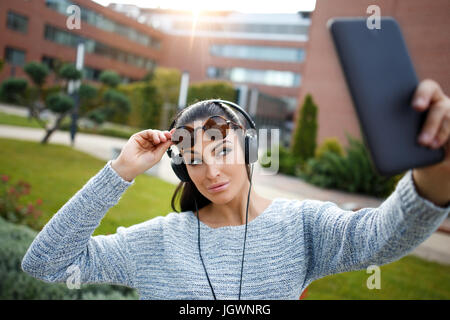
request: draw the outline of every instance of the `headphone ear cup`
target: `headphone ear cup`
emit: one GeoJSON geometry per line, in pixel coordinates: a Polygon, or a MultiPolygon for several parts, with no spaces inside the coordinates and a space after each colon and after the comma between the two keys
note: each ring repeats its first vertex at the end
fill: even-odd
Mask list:
{"type": "Polygon", "coordinates": [[[258,143],[257,136],[246,134],[245,139],[245,160],[246,164],[255,163],[258,159],[258,143]]]}
{"type": "Polygon", "coordinates": [[[172,158],[171,165],[171,166],[174,172],[177,176],[182,182],[187,182],[191,181],[190,177],[187,170],[186,165],[181,161],[178,165],[172,158]]]}

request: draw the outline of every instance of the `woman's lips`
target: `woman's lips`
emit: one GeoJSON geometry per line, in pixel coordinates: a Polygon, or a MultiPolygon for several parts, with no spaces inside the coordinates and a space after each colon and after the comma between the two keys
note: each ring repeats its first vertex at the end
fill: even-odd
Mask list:
{"type": "Polygon", "coordinates": [[[223,190],[227,188],[229,184],[229,182],[226,183],[215,188],[209,188],[207,189],[211,192],[218,192],[223,190]]]}

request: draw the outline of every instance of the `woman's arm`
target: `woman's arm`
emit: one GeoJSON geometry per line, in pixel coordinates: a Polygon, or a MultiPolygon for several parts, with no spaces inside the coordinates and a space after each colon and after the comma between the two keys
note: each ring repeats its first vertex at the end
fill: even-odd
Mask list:
{"type": "Polygon", "coordinates": [[[112,283],[133,287],[136,268],[130,254],[127,239],[127,229],[119,227],[116,234],[105,236],[101,235],[92,237],[94,231],[107,211],[117,203],[124,192],[134,181],[126,181],[119,176],[111,166],[111,160],[78,191],[48,222],[34,240],[25,255],[22,262],[22,269],[30,275],[48,282],[64,282],[70,276],[75,277],[80,276],[81,283],[112,283]]]}
{"type": "Polygon", "coordinates": [[[450,206],[443,208],[420,196],[417,191],[413,179],[412,172],[410,169],[398,183],[394,192],[377,208],[364,208],[355,212],[341,209],[334,203],[315,200],[306,200],[301,202],[300,210],[303,221],[304,238],[308,264],[306,281],[309,282],[327,275],[355,270],[365,269],[370,265],[381,265],[397,260],[410,252],[432,234],[444,220],[450,211],[450,206]]]}

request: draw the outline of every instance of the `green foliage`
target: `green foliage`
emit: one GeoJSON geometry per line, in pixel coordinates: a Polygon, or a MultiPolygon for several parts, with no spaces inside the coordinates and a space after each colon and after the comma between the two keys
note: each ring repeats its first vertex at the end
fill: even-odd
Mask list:
{"type": "Polygon", "coordinates": [[[118,113],[121,116],[130,112],[130,101],[126,95],[114,89],[108,89],[103,95],[104,107],[104,111],[108,117],[111,117],[118,113]]]}
{"type": "Polygon", "coordinates": [[[3,68],[5,63],[3,59],[0,59],[0,72],[1,72],[3,68]]]}
{"type": "Polygon", "coordinates": [[[155,87],[158,95],[158,100],[174,105],[178,104],[179,88],[180,90],[181,72],[177,69],[165,68],[161,67],[157,67],[154,72],[150,84],[155,87]]]}
{"type": "Polygon", "coordinates": [[[163,103],[163,99],[154,85],[150,82],[136,82],[131,84],[121,85],[119,88],[120,92],[126,95],[130,101],[130,105],[132,106],[127,118],[116,116],[111,120],[116,123],[126,124],[130,126],[142,128],[151,128],[158,129],[160,126],[163,103]]]}
{"type": "Polygon", "coordinates": [[[41,92],[43,101],[45,101],[50,95],[58,93],[62,91],[62,86],[58,84],[57,85],[49,86],[45,86],[43,87],[41,92]]]}
{"type": "Polygon", "coordinates": [[[28,63],[24,66],[24,70],[31,79],[36,86],[41,87],[45,82],[46,78],[50,72],[48,68],[45,64],[39,62],[33,61],[28,63]]]}
{"type": "Polygon", "coordinates": [[[271,150],[269,148],[260,160],[261,166],[266,167],[275,166],[275,164],[272,164],[272,161],[278,161],[278,171],[281,173],[294,176],[300,169],[300,161],[299,157],[292,154],[289,149],[282,146],[282,145],[274,146],[278,151],[278,160],[276,154],[272,154],[271,150]]]}
{"type": "Polygon", "coordinates": [[[317,126],[317,115],[318,109],[313,100],[310,94],[307,94],[303,105],[300,111],[300,114],[298,118],[298,122],[294,137],[292,149],[293,154],[299,157],[302,163],[314,156],[316,146],[317,126]]]}
{"type": "Polygon", "coordinates": [[[229,83],[224,81],[208,81],[204,82],[195,83],[190,85],[188,90],[187,103],[189,105],[194,103],[198,101],[210,99],[222,99],[230,101],[235,101],[236,97],[236,91],[233,86],[229,83]]]}
{"type": "Polygon", "coordinates": [[[321,145],[317,148],[315,152],[315,156],[316,158],[320,158],[324,153],[328,151],[336,154],[340,156],[344,156],[344,151],[340,144],[338,139],[333,137],[334,138],[326,138],[321,145]]]}
{"type": "Polygon", "coordinates": [[[117,72],[116,72],[112,70],[105,70],[100,74],[99,79],[102,83],[110,87],[114,88],[118,86],[120,84],[121,80],[121,79],[117,72]]]}
{"type": "Polygon", "coordinates": [[[333,188],[350,192],[366,194],[378,197],[385,197],[392,193],[398,181],[404,175],[402,174],[391,177],[385,177],[378,174],[373,166],[367,149],[363,143],[347,135],[349,146],[346,150],[346,156],[342,156],[334,152],[328,151],[323,152],[320,157],[309,159],[305,167],[300,174],[300,177],[313,184],[326,188],[333,188]]]}
{"type": "Polygon", "coordinates": [[[82,102],[87,101],[88,101],[97,97],[98,91],[98,89],[94,86],[84,83],[83,83],[80,85],[79,92],[80,99],[82,102]]]}
{"type": "Polygon", "coordinates": [[[76,67],[74,64],[70,63],[65,63],[67,64],[62,65],[59,70],[59,76],[64,79],[67,80],[78,80],[82,78],[82,73],[79,69],[78,71],[76,67]]]}
{"type": "Polygon", "coordinates": [[[154,72],[152,71],[148,71],[150,72],[147,72],[144,76],[141,81],[150,81],[152,80],[154,76],[154,72]]]}
{"type": "Polygon", "coordinates": [[[37,233],[26,226],[13,224],[0,217],[0,280],[0,299],[40,299],[44,300],[63,299],[77,300],[86,299],[137,299],[138,295],[134,289],[116,285],[99,284],[81,285],[81,289],[68,289],[65,283],[49,283],[36,279],[21,270],[21,263],[23,258],[32,241],[36,237],[37,233]]]}
{"type": "Polygon", "coordinates": [[[28,84],[26,79],[20,78],[15,78],[11,77],[11,78],[6,79],[1,83],[0,88],[0,97],[2,101],[9,103],[13,103],[20,104],[24,102],[25,96],[26,91],[28,84]]]}
{"type": "Polygon", "coordinates": [[[46,100],[46,106],[52,111],[58,113],[63,113],[70,110],[74,107],[74,102],[72,98],[65,94],[61,93],[55,93],[50,95],[49,95],[46,100]]]}
{"type": "Polygon", "coordinates": [[[96,109],[91,111],[86,114],[86,117],[91,120],[98,125],[103,123],[106,119],[107,115],[102,109],[96,109]]]}

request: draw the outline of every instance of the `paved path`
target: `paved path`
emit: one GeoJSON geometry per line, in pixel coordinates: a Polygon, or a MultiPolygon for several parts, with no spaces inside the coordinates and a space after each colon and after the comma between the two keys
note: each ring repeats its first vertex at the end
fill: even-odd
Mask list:
{"type": "MultiPolygon", "coordinates": [[[[253,176],[253,188],[260,194],[268,198],[283,197],[293,199],[315,199],[333,202],[343,208],[351,210],[357,208],[379,206],[383,200],[376,198],[352,194],[340,191],[324,189],[313,186],[293,177],[279,174],[275,175],[267,175],[267,170],[255,164],[253,176]]],[[[123,139],[82,133],[77,133],[74,148],[106,161],[115,158],[117,150],[123,147],[127,140],[123,139]]],[[[450,234],[435,232],[431,237],[417,248],[413,253],[426,259],[450,265],[450,234]]],[[[0,125],[0,137],[34,141],[40,141],[44,135],[44,129],[28,128],[14,126],[0,125]]],[[[160,162],[145,173],[157,176],[176,185],[179,181],[173,172],[170,165],[170,160],[165,153],[160,162]]],[[[70,137],[68,132],[58,131],[51,136],[49,142],[55,144],[70,145],[70,137]]]]}

